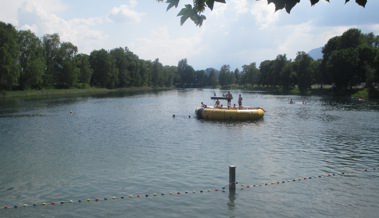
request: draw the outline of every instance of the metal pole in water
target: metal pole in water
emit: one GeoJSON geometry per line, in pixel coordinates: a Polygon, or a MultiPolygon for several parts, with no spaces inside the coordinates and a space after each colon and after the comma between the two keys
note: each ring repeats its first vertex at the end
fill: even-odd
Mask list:
{"type": "Polygon", "coordinates": [[[236,166],[234,165],[230,165],[229,168],[229,190],[235,190],[236,188],[236,166]]]}

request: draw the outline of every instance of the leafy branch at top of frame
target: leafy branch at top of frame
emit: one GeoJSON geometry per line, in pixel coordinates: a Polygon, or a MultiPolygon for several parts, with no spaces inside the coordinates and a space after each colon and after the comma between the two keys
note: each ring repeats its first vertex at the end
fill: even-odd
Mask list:
{"type": "MultiPolygon", "coordinates": [[[[202,13],[208,8],[211,10],[213,10],[215,2],[222,3],[226,4],[226,0],[193,0],[193,4],[185,4],[184,8],[181,9],[177,16],[181,16],[180,22],[182,26],[189,17],[197,26],[201,26],[206,18],[202,13]]],[[[285,9],[288,14],[296,4],[300,2],[300,0],[267,0],[268,4],[273,3],[275,6],[275,11],[285,9]]],[[[173,7],[177,8],[179,4],[180,0],[166,0],[167,5],[167,11],[173,7]]],[[[359,6],[365,7],[367,0],[354,0],[359,6]]],[[[317,4],[320,0],[310,0],[311,6],[317,4]]],[[[351,0],[345,0],[345,4],[349,2],[351,0]]],[[[156,0],[159,2],[163,2],[163,0],[156,0]]],[[[328,1],[330,0],[325,0],[328,1]]]]}

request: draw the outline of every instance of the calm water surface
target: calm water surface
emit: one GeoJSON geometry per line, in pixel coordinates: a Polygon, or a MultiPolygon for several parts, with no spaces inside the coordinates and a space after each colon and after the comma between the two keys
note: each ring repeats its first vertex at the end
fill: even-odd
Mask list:
{"type": "Polygon", "coordinates": [[[194,110],[203,101],[208,104],[214,104],[210,99],[214,91],[220,95],[222,91],[206,89],[202,90],[187,89],[127,96],[84,97],[35,100],[0,100],[0,207],[0,217],[215,217],[377,217],[379,210],[379,169],[379,150],[379,104],[374,102],[359,102],[348,99],[333,99],[325,97],[305,97],[306,104],[302,104],[299,96],[274,96],[242,91],[232,91],[235,97],[241,92],[245,105],[261,106],[267,110],[264,119],[256,122],[213,122],[198,120],[194,117],[194,110]],[[237,165],[237,193],[214,191],[228,184],[228,165],[237,165]],[[9,206],[47,202],[75,201],[98,198],[103,201],[3,209],[4,204],[9,206]],[[290,182],[260,187],[240,189],[241,185],[254,185],[329,174],[336,172],[337,176],[308,179],[298,182],[290,182]],[[144,197],[111,200],[113,196],[139,195],[144,197]],[[300,103],[287,104],[291,98],[300,103]],[[170,191],[179,194],[169,195],[170,191]]]}

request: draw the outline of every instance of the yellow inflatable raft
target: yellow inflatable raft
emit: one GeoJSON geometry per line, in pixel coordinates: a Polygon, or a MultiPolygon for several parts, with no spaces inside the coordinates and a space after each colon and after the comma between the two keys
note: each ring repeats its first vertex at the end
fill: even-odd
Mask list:
{"type": "Polygon", "coordinates": [[[263,118],[265,111],[263,108],[258,107],[254,107],[234,108],[224,108],[204,107],[200,107],[195,110],[195,112],[196,116],[200,119],[211,120],[257,120],[263,118]]]}

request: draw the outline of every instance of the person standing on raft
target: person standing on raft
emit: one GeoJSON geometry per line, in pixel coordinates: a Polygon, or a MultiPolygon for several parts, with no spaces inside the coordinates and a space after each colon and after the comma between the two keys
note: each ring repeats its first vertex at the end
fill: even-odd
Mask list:
{"type": "Polygon", "coordinates": [[[239,108],[240,109],[242,109],[242,99],[243,101],[241,94],[239,94],[238,102],[239,108]]]}
{"type": "Polygon", "coordinates": [[[230,108],[231,106],[231,101],[233,98],[232,94],[231,94],[229,90],[228,92],[225,96],[227,100],[227,107],[230,108]]]}

